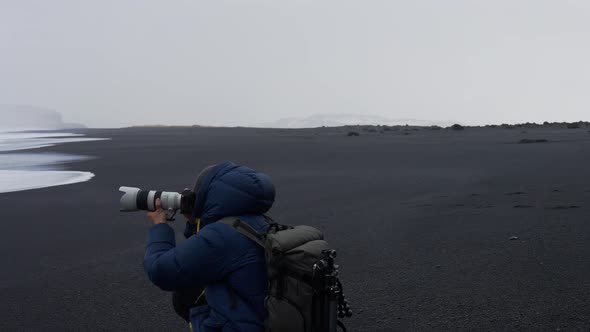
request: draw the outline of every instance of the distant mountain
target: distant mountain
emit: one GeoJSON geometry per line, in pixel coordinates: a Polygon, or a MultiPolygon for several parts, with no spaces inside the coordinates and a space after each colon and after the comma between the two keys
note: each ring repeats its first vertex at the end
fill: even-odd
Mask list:
{"type": "Polygon", "coordinates": [[[22,105],[0,105],[0,131],[16,131],[39,130],[57,130],[66,129],[85,128],[83,124],[64,123],[61,114],[54,110],[38,107],[22,105]]]}
{"type": "Polygon", "coordinates": [[[325,126],[328,127],[333,127],[349,125],[386,125],[390,126],[399,125],[426,126],[436,125],[443,126],[450,126],[454,122],[446,121],[439,121],[408,119],[392,119],[380,116],[357,114],[321,114],[304,117],[297,117],[283,118],[277,121],[263,124],[260,126],[271,128],[313,128],[325,126]]]}

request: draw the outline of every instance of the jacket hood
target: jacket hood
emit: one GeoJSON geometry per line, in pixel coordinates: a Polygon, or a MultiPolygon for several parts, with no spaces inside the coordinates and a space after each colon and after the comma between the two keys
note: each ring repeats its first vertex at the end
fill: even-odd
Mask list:
{"type": "Polygon", "coordinates": [[[270,177],[244,166],[240,166],[230,162],[225,162],[206,169],[200,177],[194,189],[196,196],[195,206],[193,210],[193,217],[200,218],[203,226],[229,216],[237,216],[249,214],[264,214],[272,207],[275,197],[275,188],[270,177]]]}

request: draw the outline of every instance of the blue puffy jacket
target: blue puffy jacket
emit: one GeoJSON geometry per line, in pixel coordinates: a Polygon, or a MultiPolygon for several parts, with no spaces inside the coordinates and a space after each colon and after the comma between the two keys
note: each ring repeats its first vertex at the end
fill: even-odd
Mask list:
{"type": "Polygon", "coordinates": [[[227,225],[215,222],[219,219],[230,216],[236,216],[260,232],[265,232],[267,224],[262,214],[268,211],[274,202],[275,192],[274,187],[269,177],[245,167],[226,162],[218,165],[205,174],[198,188],[194,216],[201,219],[201,231],[176,247],[174,231],[168,224],[156,225],[150,229],[144,261],[144,268],[151,281],[163,290],[174,291],[204,286],[207,305],[194,308],[191,312],[190,321],[194,332],[232,331],[262,331],[267,314],[264,305],[264,300],[267,294],[267,278],[264,254],[262,248],[227,225]]]}

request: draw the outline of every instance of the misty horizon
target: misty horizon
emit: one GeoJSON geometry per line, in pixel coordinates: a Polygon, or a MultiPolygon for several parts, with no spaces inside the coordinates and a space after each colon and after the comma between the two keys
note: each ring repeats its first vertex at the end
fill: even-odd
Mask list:
{"type": "MultiPolygon", "coordinates": [[[[175,127],[227,127],[276,128],[295,129],[329,127],[356,126],[387,126],[444,127],[450,127],[455,124],[470,126],[516,125],[527,124],[544,124],[548,121],[537,122],[509,123],[490,123],[478,125],[471,125],[456,121],[450,121],[415,119],[394,119],[380,116],[359,114],[316,114],[311,116],[282,118],[275,121],[262,122],[246,126],[239,126],[209,125],[205,123],[179,123],[175,124],[151,123],[139,123],[121,127],[101,127],[105,128],[152,127],[166,126],[175,127]]],[[[3,121],[0,125],[0,132],[45,131],[80,129],[88,128],[85,124],[64,122],[60,112],[46,108],[20,105],[0,105],[0,113],[3,117],[3,121]]],[[[570,123],[570,122],[557,121],[552,123],[570,123]]],[[[571,123],[581,122],[588,122],[580,120],[581,121],[571,121],[571,123]]]]}
{"type": "Polygon", "coordinates": [[[349,114],[392,119],[414,119],[426,121],[449,121],[469,125],[536,122],[568,122],[588,120],[590,76],[590,47],[582,42],[590,25],[590,4],[582,1],[554,2],[537,1],[474,3],[469,1],[404,3],[337,1],[282,3],[254,1],[247,4],[234,1],[207,3],[184,2],[164,3],[157,2],[127,3],[108,1],[84,3],[59,1],[7,2],[0,12],[0,42],[5,60],[0,65],[0,104],[37,106],[56,110],[62,114],[65,122],[83,123],[90,127],[122,127],[136,125],[256,126],[289,118],[349,114]]]}

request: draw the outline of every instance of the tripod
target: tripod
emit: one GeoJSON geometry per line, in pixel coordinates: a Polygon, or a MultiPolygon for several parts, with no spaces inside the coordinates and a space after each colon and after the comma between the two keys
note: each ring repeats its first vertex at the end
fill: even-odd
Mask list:
{"type": "Polygon", "coordinates": [[[346,332],[346,328],[338,318],[351,317],[352,312],[348,303],[343,294],[342,284],[339,279],[339,266],[335,264],[336,250],[331,249],[327,249],[322,251],[323,258],[313,266],[313,281],[315,292],[313,306],[313,331],[322,332],[337,332],[339,327],[346,332]]]}

